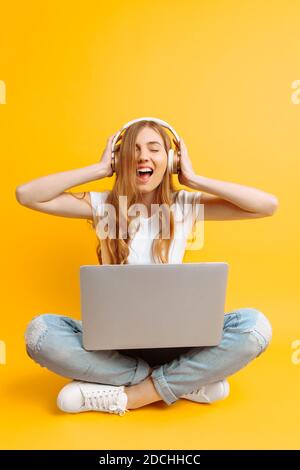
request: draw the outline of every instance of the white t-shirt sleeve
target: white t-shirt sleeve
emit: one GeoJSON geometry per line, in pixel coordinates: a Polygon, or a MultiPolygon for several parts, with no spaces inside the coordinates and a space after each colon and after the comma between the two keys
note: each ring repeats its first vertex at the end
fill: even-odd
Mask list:
{"type": "Polygon", "coordinates": [[[98,192],[90,191],[90,198],[92,207],[93,217],[94,221],[96,216],[97,215],[103,215],[103,210],[106,199],[109,192],[109,191],[98,192]]]}
{"type": "Polygon", "coordinates": [[[203,208],[201,204],[201,196],[202,192],[198,191],[194,191],[180,190],[178,193],[178,202],[180,206],[183,213],[184,218],[188,217],[193,219],[191,220],[194,221],[196,217],[196,222],[202,220],[203,208]],[[196,205],[193,212],[193,202],[196,205]]]}

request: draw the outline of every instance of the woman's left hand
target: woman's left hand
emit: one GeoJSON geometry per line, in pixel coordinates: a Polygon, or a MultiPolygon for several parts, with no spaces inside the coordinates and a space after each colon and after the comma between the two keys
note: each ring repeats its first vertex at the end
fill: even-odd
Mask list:
{"type": "MultiPolygon", "coordinates": [[[[180,139],[180,170],[178,174],[178,179],[180,183],[180,184],[188,186],[189,181],[191,177],[195,175],[195,173],[192,166],[192,163],[188,154],[187,148],[182,137],[180,139]]],[[[175,146],[178,148],[178,145],[175,146]]]]}

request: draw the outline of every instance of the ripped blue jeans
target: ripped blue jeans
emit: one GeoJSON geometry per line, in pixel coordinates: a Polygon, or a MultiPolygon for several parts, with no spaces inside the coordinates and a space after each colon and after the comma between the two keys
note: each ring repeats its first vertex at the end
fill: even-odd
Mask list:
{"type": "Polygon", "coordinates": [[[130,350],[108,350],[88,351],[83,348],[82,339],[82,322],[63,315],[47,313],[41,314],[32,319],[25,332],[26,350],[29,356],[40,365],[62,376],[77,380],[118,386],[122,385],[129,386],[143,381],[146,377],[151,376],[155,387],[164,402],[169,405],[178,400],[182,395],[198,389],[204,385],[221,380],[233,374],[245,366],[251,361],[265,351],[272,337],[272,327],[266,316],[258,310],[253,308],[240,308],[224,315],[223,336],[219,345],[206,347],[146,349],[130,350]]]}

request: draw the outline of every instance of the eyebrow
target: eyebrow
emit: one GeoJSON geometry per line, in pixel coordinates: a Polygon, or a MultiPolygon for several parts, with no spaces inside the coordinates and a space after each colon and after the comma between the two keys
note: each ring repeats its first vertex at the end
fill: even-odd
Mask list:
{"type": "MultiPolygon", "coordinates": [[[[156,141],[150,141],[146,143],[149,144],[156,144],[161,145],[160,142],[156,141]]],[[[136,145],[138,145],[137,143],[136,145]]]]}

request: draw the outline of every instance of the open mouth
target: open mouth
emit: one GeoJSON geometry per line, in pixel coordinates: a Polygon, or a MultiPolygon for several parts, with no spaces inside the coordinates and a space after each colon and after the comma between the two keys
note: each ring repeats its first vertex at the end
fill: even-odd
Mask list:
{"type": "Polygon", "coordinates": [[[153,169],[149,168],[142,168],[136,170],[137,180],[143,183],[147,183],[150,179],[153,173],[153,169]]]}

